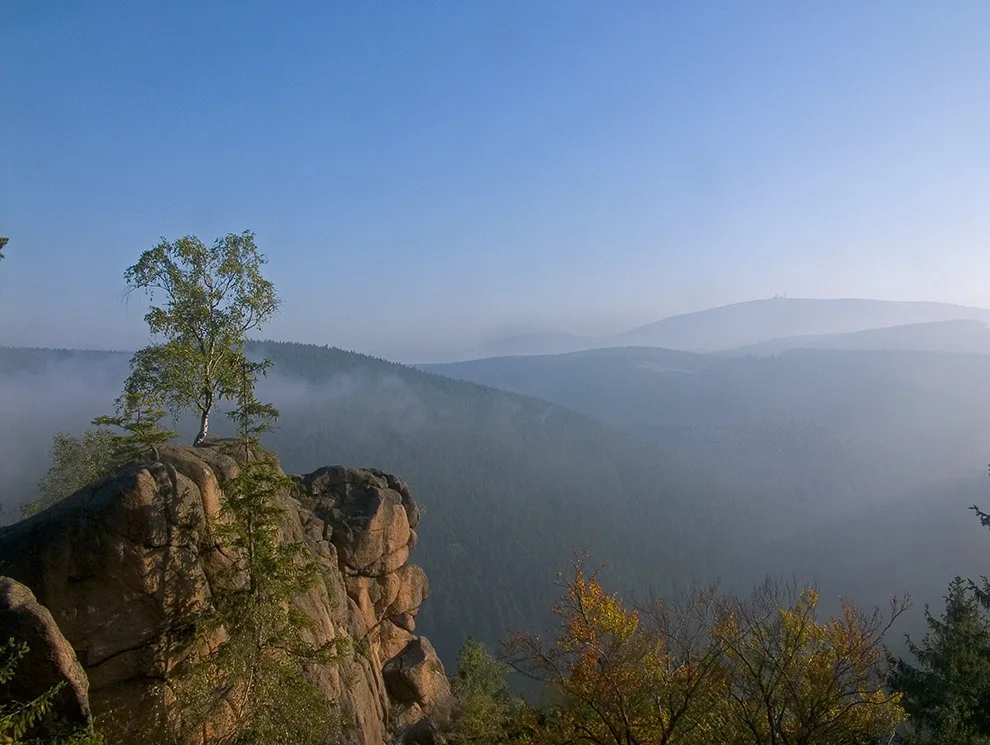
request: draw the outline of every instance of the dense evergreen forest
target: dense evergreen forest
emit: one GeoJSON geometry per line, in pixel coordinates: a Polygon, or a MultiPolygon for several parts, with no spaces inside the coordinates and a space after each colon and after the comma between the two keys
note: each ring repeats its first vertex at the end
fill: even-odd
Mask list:
{"type": "MultiPolygon", "coordinates": [[[[474,363],[479,380],[558,400],[558,404],[331,348],[267,341],[250,346],[251,355],[271,357],[275,367],[258,385],[262,397],[279,402],[282,418],[264,443],[279,452],[287,472],[303,472],[327,463],[379,467],[409,481],[426,510],[418,556],[432,582],[433,600],[423,608],[422,624],[445,660],[452,660],[468,635],[492,644],[518,628],[541,628],[556,590],[553,579],[575,549],[587,543],[618,589],[665,592],[697,580],[719,580],[729,589],[744,590],[769,572],[820,582],[827,611],[840,592],[870,604],[900,592],[936,605],[949,576],[982,572],[986,545],[965,508],[981,501],[988,488],[980,465],[979,401],[990,365],[983,357],[897,353],[799,353],[775,359],[732,359],[659,350],[617,350],[542,358],[515,358],[474,363]]],[[[106,409],[127,369],[124,353],[5,349],[0,354],[0,372],[23,400],[50,399],[3,424],[20,435],[10,446],[5,493],[29,497],[48,464],[44,455],[55,430],[81,431],[92,416],[106,409]]],[[[897,629],[920,629],[918,613],[903,616],[897,629]]]]}
{"type": "MultiPolygon", "coordinates": [[[[610,564],[613,578],[624,587],[642,587],[719,573],[729,555],[741,549],[747,508],[721,483],[612,427],[553,404],[431,374],[357,354],[313,346],[267,342],[249,348],[257,356],[267,355],[276,363],[272,373],[259,384],[260,395],[280,402],[281,417],[277,429],[264,438],[265,444],[277,451],[287,472],[304,472],[327,463],[375,467],[399,474],[412,485],[425,510],[417,556],[430,577],[434,599],[422,610],[421,623],[445,659],[453,659],[468,634],[493,644],[508,632],[540,625],[555,594],[554,577],[583,543],[610,564]]],[[[107,382],[106,397],[127,371],[125,354],[3,349],[0,353],[3,374],[25,380],[38,373],[53,381],[70,374],[107,382]]],[[[45,472],[47,441],[35,440],[36,456],[19,484],[23,494],[45,472]]],[[[56,429],[82,427],[90,415],[81,408],[76,421],[47,422],[56,429]]],[[[107,406],[96,394],[90,399],[93,412],[107,406]]]]}

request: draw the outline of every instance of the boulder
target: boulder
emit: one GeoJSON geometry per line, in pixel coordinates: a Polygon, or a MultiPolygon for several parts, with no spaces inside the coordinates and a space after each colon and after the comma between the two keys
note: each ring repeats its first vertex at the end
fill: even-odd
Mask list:
{"type": "MultiPolygon", "coordinates": [[[[84,727],[90,724],[91,718],[87,677],[70,644],[62,634],[48,609],[38,603],[33,593],[25,586],[8,577],[0,577],[0,644],[10,639],[27,645],[29,651],[17,663],[14,677],[8,684],[0,686],[0,705],[16,702],[27,703],[46,693],[58,684],[63,684],[54,705],[54,718],[72,727],[84,727]]],[[[44,731],[32,734],[45,735],[44,731]]]]}
{"type": "Polygon", "coordinates": [[[383,672],[385,683],[391,697],[398,701],[408,704],[416,704],[424,710],[431,713],[435,719],[442,719],[449,716],[451,701],[451,691],[442,665],[429,641],[422,637],[416,637],[401,652],[386,663],[383,672]]]}
{"type": "MultiPolygon", "coordinates": [[[[148,722],[155,719],[149,708],[163,700],[163,686],[182,657],[196,615],[210,607],[212,594],[229,561],[214,532],[222,510],[224,484],[239,473],[242,456],[226,442],[212,440],[196,447],[162,447],[154,460],[125,464],[110,476],[32,518],[0,530],[0,570],[32,588],[68,639],[89,679],[92,710],[116,723],[140,722],[141,729],[113,732],[114,742],[129,745],[165,738],[165,733],[148,733],[148,722]]],[[[292,602],[313,621],[308,641],[340,650],[337,661],[308,666],[304,673],[338,708],[349,725],[342,736],[346,744],[382,745],[390,728],[430,730],[423,721],[446,716],[448,691],[442,667],[429,642],[413,634],[418,607],[429,595],[428,579],[420,568],[407,562],[420,516],[409,487],[397,477],[375,470],[331,466],[294,479],[300,488],[280,494],[279,505],[285,511],[282,540],[305,544],[310,557],[320,564],[324,581],[292,602]],[[382,673],[390,665],[415,684],[417,692],[411,701],[392,697],[391,691],[404,691],[400,682],[388,687],[382,673]]],[[[277,455],[261,453],[276,464],[277,455]]]]}
{"type": "MultiPolygon", "coordinates": [[[[397,570],[407,563],[412,537],[412,527],[406,505],[412,502],[407,488],[401,481],[377,471],[337,467],[324,467],[303,478],[302,483],[316,503],[315,513],[331,527],[331,540],[338,549],[346,573],[367,576],[381,576],[397,570]]],[[[418,511],[412,513],[418,521],[418,511]]]]}

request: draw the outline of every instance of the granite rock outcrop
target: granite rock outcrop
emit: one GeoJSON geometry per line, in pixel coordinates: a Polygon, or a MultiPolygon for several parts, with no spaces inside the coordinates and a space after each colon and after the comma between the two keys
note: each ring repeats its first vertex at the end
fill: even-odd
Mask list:
{"type": "MultiPolygon", "coordinates": [[[[174,643],[209,604],[226,559],[214,533],[220,518],[224,484],[239,473],[240,461],[221,440],[194,447],[163,447],[154,459],[126,464],[107,477],[32,518],[0,530],[0,572],[30,588],[65,636],[89,682],[89,701],[98,722],[115,729],[113,742],[136,743],[148,737],[147,730],[128,729],[133,722],[148,727],[150,702],[158,700],[174,669],[174,643]]],[[[305,674],[338,708],[344,726],[340,738],[354,745],[375,745],[409,738],[449,716],[450,693],[443,667],[428,640],[415,634],[417,610],[430,593],[426,575],[408,559],[415,544],[419,510],[407,485],[394,476],[376,470],[327,467],[294,479],[298,486],[278,496],[285,515],[281,540],[303,543],[320,565],[323,581],[292,602],[313,621],[307,632],[317,646],[334,643],[339,652],[333,663],[307,665],[305,674]]]]}

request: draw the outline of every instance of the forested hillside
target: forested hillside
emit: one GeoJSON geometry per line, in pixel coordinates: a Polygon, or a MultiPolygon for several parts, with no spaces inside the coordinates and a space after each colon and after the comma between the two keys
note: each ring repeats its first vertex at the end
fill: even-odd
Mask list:
{"type": "MultiPolygon", "coordinates": [[[[259,385],[259,395],[280,402],[280,427],[264,439],[278,453],[287,472],[306,472],[326,462],[375,467],[401,475],[413,488],[426,511],[417,555],[432,583],[433,599],[421,614],[422,626],[446,660],[453,658],[467,634],[494,642],[512,629],[539,627],[555,591],[554,576],[584,542],[611,566],[616,581],[627,587],[659,586],[718,572],[746,533],[743,501],[704,472],[681,465],[676,458],[597,421],[549,403],[435,375],[361,355],[309,345],[267,343],[251,346],[253,356],[269,355],[276,367],[259,385]]],[[[23,403],[34,380],[34,415],[47,426],[47,440],[35,437],[34,455],[6,473],[2,492],[9,495],[16,484],[23,499],[48,466],[45,454],[51,435],[60,428],[81,430],[88,418],[105,411],[126,369],[126,354],[0,349],[0,385],[16,384],[23,403]],[[63,413],[43,401],[66,376],[109,383],[104,389],[94,388],[83,407],[63,413]]],[[[5,419],[8,437],[20,426],[32,427],[28,406],[21,406],[20,420],[5,419]]]]}
{"type": "MultiPolygon", "coordinates": [[[[252,356],[268,356],[276,363],[258,394],[280,404],[279,429],[265,438],[289,472],[305,472],[327,462],[381,468],[406,478],[426,509],[418,555],[433,585],[434,599],[423,609],[422,626],[449,660],[467,635],[493,642],[514,628],[537,628],[545,618],[555,575],[585,541],[619,588],[662,589],[720,577],[728,587],[745,588],[768,572],[820,580],[825,587],[873,604],[901,591],[937,603],[948,575],[983,571],[983,535],[965,510],[990,490],[983,469],[980,396],[990,378],[990,360],[973,356],[801,353],[774,359],[729,359],[660,350],[614,350],[565,356],[494,360],[456,368],[487,382],[558,400],[557,404],[330,348],[268,342],[251,346],[252,356]]],[[[82,430],[90,418],[107,410],[126,370],[126,354],[3,349],[0,358],[4,391],[6,452],[3,493],[26,499],[47,467],[46,449],[58,429],[82,430]]]]}
{"type": "Polygon", "coordinates": [[[828,511],[866,501],[896,500],[905,490],[946,478],[975,475],[990,448],[984,414],[990,402],[990,356],[917,352],[799,350],[768,358],[701,355],[650,348],[625,348],[553,356],[488,359],[425,369],[553,401],[635,432],[735,479],[765,492],[774,482],[796,493],[827,500],[828,511]]]}

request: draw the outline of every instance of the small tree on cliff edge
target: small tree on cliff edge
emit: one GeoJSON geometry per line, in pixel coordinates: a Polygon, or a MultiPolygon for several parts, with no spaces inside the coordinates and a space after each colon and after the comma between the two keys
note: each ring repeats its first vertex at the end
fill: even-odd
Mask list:
{"type": "Polygon", "coordinates": [[[194,649],[214,647],[211,654],[189,658],[179,669],[172,686],[180,743],[196,742],[208,745],[249,745],[262,744],[322,745],[338,733],[339,723],[334,706],[303,671],[306,666],[335,663],[338,645],[315,646],[311,641],[316,623],[293,603],[315,587],[321,578],[321,568],[302,540],[290,541],[283,532],[288,519],[280,500],[299,488],[260,447],[257,438],[277,420],[278,410],[257,400],[253,393],[255,378],[264,371],[266,364],[246,361],[240,371],[240,383],[232,393],[237,405],[228,415],[237,424],[238,440],[229,447],[243,449],[238,475],[225,483],[221,519],[213,532],[227,561],[212,583],[212,607],[197,619],[194,649]]]}
{"type": "Polygon", "coordinates": [[[190,408],[200,415],[200,427],[194,442],[199,444],[208,434],[210,413],[219,397],[234,397],[241,383],[245,363],[244,346],[249,332],[260,328],[278,309],[280,302],[273,284],[260,273],[266,259],[257,249],[251,231],[219,237],[210,248],[191,235],[171,243],[164,240],[141,255],[139,261],[124,272],[129,291],[145,290],[153,303],[144,317],[156,342],[134,354],[125,392],[145,394],[150,400],[161,400],[175,414],[190,408]],[[165,301],[161,306],[153,304],[161,297],[165,301]]]}

